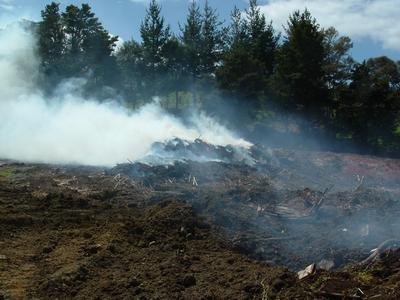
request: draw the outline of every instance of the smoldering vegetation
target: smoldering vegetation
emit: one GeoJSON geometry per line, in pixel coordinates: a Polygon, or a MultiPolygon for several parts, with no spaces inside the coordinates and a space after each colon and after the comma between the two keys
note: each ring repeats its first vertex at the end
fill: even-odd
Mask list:
{"type": "MultiPolygon", "coordinates": [[[[221,231],[227,235],[235,248],[253,257],[275,265],[285,265],[293,270],[297,270],[311,263],[329,263],[329,269],[333,269],[357,262],[368,256],[369,251],[388,239],[399,239],[400,222],[398,220],[400,209],[399,195],[400,161],[393,159],[382,160],[378,158],[355,155],[345,155],[323,152],[307,152],[284,150],[273,150],[260,146],[252,146],[247,152],[247,161],[229,148],[213,146],[200,141],[191,144],[181,140],[157,146],[171,157],[175,153],[178,157],[184,153],[189,157],[201,149],[201,153],[206,153],[215,160],[206,162],[186,159],[169,164],[151,166],[140,163],[119,165],[110,170],[111,174],[140,180],[145,186],[156,192],[151,199],[156,202],[175,197],[190,203],[198,213],[205,216],[221,231]]],[[[128,184],[123,179],[120,184],[128,184]]]]}

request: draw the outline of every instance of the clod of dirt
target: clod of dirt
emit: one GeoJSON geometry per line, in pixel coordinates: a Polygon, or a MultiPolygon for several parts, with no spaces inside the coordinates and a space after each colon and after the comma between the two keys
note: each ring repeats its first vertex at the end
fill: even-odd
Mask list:
{"type": "Polygon", "coordinates": [[[192,275],[186,275],[182,278],[178,278],[177,283],[185,287],[186,288],[188,288],[196,285],[196,278],[192,275]]]}

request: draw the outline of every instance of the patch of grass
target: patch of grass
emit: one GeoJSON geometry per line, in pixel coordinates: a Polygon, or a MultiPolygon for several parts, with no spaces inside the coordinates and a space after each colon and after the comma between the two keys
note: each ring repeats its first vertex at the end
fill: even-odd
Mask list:
{"type": "Polygon", "coordinates": [[[362,283],[367,285],[371,285],[374,284],[375,280],[373,275],[369,272],[358,272],[357,275],[357,279],[362,283]]]}
{"type": "Polygon", "coordinates": [[[310,286],[310,288],[314,290],[318,290],[324,283],[330,279],[329,277],[321,276],[319,277],[318,277],[316,281],[313,282],[310,286]]]}
{"type": "Polygon", "coordinates": [[[268,284],[266,284],[264,280],[262,282],[261,280],[262,291],[261,300],[268,300],[270,299],[268,293],[269,295],[269,290],[270,288],[268,284]]]}
{"type": "Polygon", "coordinates": [[[0,169],[0,177],[2,177],[6,178],[12,176],[16,173],[16,169],[12,168],[6,168],[4,169],[0,169]]]}

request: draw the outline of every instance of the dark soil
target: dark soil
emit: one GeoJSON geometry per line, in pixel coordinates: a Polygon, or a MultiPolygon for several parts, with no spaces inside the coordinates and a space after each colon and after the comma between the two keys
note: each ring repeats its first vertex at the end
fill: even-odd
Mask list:
{"type": "MultiPolygon", "coordinates": [[[[356,164],[352,159],[336,156],[329,160],[330,168],[323,164],[312,166],[315,156],[303,157],[303,164],[295,160],[290,168],[292,154],[281,152],[276,158],[276,164],[260,164],[252,166],[222,162],[182,162],[167,166],[154,167],[138,164],[121,165],[112,169],[22,164],[4,161],[0,163],[0,299],[272,299],[400,299],[400,252],[393,250],[383,253],[370,267],[357,264],[367,257],[370,251],[386,239],[400,238],[400,203],[395,185],[397,173],[389,175],[381,170],[382,176],[377,179],[370,177],[364,184],[358,184],[348,166],[347,159],[356,164]],[[296,273],[311,263],[328,262],[334,266],[332,271],[320,270],[300,282],[296,273]],[[344,181],[344,176],[348,176],[346,188],[330,187],[336,177],[344,181]],[[309,170],[306,178],[301,175],[305,169],[309,170]],[[336,164],[343,166],[335,171],[336,164]],[[327,185],[324,178],[331,178],[327,185]]],[[[397,170],[398,161],[385,161],[392,170],[397,170]]],[[[363,166],[362,157],[357,157],[359,166],[363,166]]],[[[373,174],[371,162],[369,174],[373,174]]]]}

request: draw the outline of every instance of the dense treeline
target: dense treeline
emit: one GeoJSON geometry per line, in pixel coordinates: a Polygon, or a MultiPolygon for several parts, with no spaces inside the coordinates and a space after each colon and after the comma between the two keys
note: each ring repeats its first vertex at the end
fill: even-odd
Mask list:
{"type": "Polygon", "coordinates": [[[267,20],[258,7],[257,0],[250,0],[246,12],[233,9],[229,26],[220,21],[217,12],[206,2],[202,8],[194,1],[189,5],[186,19],[177,34],[172,33],[162,16],[161,8],[156,1],[152,0],[140,28],[141,41],[129,40],[116,50],[118,38],[109,34],[87,4],[78,7],[70,4],[62,13],[58,3],[50,3],[42,12],[42,20],[38,26],[39,46],[45,87],[51,87],[67,77],[87,77],[86,92],[108,98],[110,92],[116,90],[123,95],[127,105],[136,107],[151,100],[153,96],[159,96],[164,106],[177,114],[193,106],[200,107],[231,123],[238,130],[255,139],[267,137],[271,140],[293,141],[305,147],[312,142],[303,136],[332,141],[328,147],[345,150],[350,146],[370,153],[392,155],[400,155],[400,132],[399,128],[400,102],[400,63],[385,57],[372,58],[358,63],[348,54],[353,45],[349,37],[342,36],[333,28],[322,28],[307,10],[292,12],[282,35],[276,33],[271,20],[267,20]]]}

